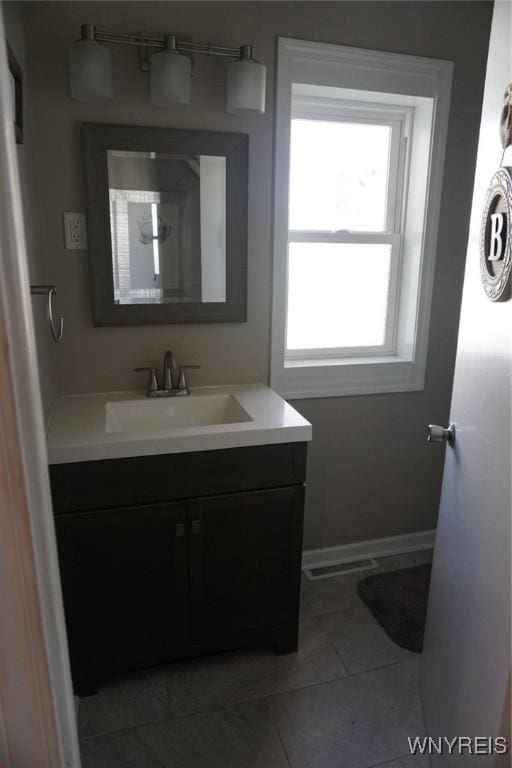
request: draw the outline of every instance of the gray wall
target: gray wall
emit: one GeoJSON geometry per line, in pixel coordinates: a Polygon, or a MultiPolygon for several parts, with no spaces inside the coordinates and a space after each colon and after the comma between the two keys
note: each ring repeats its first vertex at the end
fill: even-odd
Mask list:
{"type": "MultiPolygon", "coordinates": [[[[20,3],[4,3],[2,7],[4,18],[6,38],[24,74],[23,88],[24,92],[24,116],[25,122],[24,143],[18,146],[18,158],[21,188],[23,202],[30,283],[35,284],[45,284],[47,280],[47,270],[41,241],[40,222],[40,210],[38,200],[38,191],[34,160],[34,120],[31,77],[28,77],[25,56],[25,48],[21,7],[20,3]]],[[[46,303],[44,297],[34,297],[32,301],[42,400],[44,414],[47,421],[54,396],[54,388],[51,356],[52,352],[51,347],[52,343],[46,316],[46,303]]]]}
{"type": "Polygon", "coordinates": [[[172,348],[178,360],[203,366],[191,378],[191,384],[268,381],[270,328],[274,61],[277,35],[295,37],[455,60],[455,70],[426,386],[423,392],[301,401],[293,403],[313,424],[314,437],[309,456],[305,547],[315,548],[427,529],[435,527],[444,452],[425,445],[426,422],[447,422],[473,174],[491,9],[490,3],[468,2],[361,2],[125,3],[95,2],[24,3],[30,71],[36,94],[36,126],[43,227],[43,246],[59,285],[67,325],[65,339],[55,350],[55,373],[59,393],[99,391],[143,386],[132,367],[159,363],[163,349],[172,348]],[[240,131],[250,133],[248,323],[236,325],[94,328],[91,323],[86,253],[63,251],[61,211],[85,209],[79,128],[82,120],[240,131]],[[228,44],[254,43],[257,57],[268,65],[267,115],[259,119],[234,118],[225,114],[225,62],[196,56],[192,107],[168,112],[149,105],[149,77],[138,71],[136,52],[124,47],[113,49],[115,98],[108,104],[84,105],[69,100],[65,52],[84,22],[124,32],[142,29],[193,35],[194,39],[228,44]],[[40,32],[51,29],[51,39],[40,32]]]}

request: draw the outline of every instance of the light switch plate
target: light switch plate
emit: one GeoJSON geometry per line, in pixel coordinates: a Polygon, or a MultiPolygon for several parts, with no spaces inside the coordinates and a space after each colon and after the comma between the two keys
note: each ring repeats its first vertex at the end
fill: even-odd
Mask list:
{"type": "Polygon", "coordinates": [[[82,250],[87,249],[87,243],[86,220],[85,213],[79,212],[63,212],[64,233],[65,245],[66,250],[82,250]]]}

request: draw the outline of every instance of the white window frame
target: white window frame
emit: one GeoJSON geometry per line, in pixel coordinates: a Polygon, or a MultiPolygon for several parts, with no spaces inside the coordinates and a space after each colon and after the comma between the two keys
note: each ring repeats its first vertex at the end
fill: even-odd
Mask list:
{"type": "Polygon", "coordinates": [[[405,197],[404,193],[407,165],[407,141],[411,131],[413,112],[412,108],[402,108],[385,105],[378,105],[361,102],[356,105],[351,101],[316,98],[312,96],[293,96],[292,119],[301,119],[349,123],[387,125],[391,130],[391,134],[386,195],[386,221],[381,231],[354,231],[340,230],[333,232],[321,230],[288,230],[288,243],[298,242],[313,243],[360,243],[364,244],[385,243],[391,245],[391,259],[385,337],[383,345],[371,346],[305,349],[290,349],[285,346],[285,361],[325,358],[361,357],[392,354],[395,348],[396,330],[396,312],[402,243],[402,227],[405,197]]]}
{"type": "MultiPolygon", "coordinates": [[[[453,66],[451,62],[283,38],[279,38],[277,79],[274,237],[274,277],[272,327],[271,385],[287,398],[317,397],[415,390],[422,389],[424,384],[435,258],[453,66]],[[396,182],[388,191],[393,197],[394,220],[388,219],[385,233],[288,231],[288,210],[291,119],[299,117],[349,121],[351,111],[354,120],[384,123],[388,121],[400,126],[400,139],[390,163],[397,169],[396,182]],[[286,351],[288,245],[291,241],[314,242],[392,242],[393,256],[385,344],[378,347],[286,351]]],[[[354,290],[365,290],[354,278],[354,290]]]]}

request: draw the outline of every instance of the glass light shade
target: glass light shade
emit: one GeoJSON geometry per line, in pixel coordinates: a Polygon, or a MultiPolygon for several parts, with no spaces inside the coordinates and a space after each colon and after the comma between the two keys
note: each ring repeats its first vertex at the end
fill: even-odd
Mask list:
{"type": "Polygon", "coordinates": [[[241,59],[232,63],[228,66],[227,87],[227,112],[231,114],[265,114],[266,79],[266,66],[253,60],[241,59]]]}
{"type": "Polygon", "coordinates": [[[165,50],[155,54],[151,58],[151,101],[153,105],[163,107],[181,105],[189,105],[191,100],[191,61],[189,57],[169,50],[165,50]]]}
{"type": "Polygon", "coordinates": [[[109,48],[93,40],[83,39],[74,43],[69,52],[69,66],[71,95],[73,99],[83,102],[88,102],[112,98],[112,72],[111,53],[109,48]]]}

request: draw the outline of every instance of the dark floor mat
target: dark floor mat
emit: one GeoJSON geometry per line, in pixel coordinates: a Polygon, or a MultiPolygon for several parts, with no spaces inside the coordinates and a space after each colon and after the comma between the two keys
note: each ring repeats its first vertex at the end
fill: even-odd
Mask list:
{"type": "Polygon", "coordinates": [[[403,648],[419,653],[422,651],[431,571],[431,564],[427,564],[367,577],[357,583],[357,593],[392,640],[403,648]]]}

